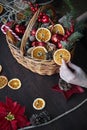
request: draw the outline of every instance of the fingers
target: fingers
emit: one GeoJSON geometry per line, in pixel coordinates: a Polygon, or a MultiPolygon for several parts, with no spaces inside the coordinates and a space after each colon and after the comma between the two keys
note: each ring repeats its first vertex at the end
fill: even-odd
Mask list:
{"type": "Polygon", "coordinates": [[[68,69],[68,67],[64,60],[62,58],[62,63],[61,67],[65,67],[63,68],[68,69]]]}
{"type": "Polygon", "coordinates": [[[65,62],[63,59],[62,64],[60,68],[60,73],[59,73],[61,78],[67,82],[69,83],[73,78],[74,80],[75,75],[74,74],[71,70],[70,68],[69,70],[69,68],[65,62]]]}

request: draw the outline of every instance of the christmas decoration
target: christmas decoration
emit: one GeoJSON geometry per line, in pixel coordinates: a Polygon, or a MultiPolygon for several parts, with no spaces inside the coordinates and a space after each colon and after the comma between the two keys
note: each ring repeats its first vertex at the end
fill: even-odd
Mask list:
{"type": "Polygon", "coordinates": [[[42,111],[41,113],[37,114],[33,114],[31,118],[30,119],[31,124],[34,125],[39,125],[43,123],[45,123],[51,120],[51,118],[47,111],[42,111]]]}
{"type": "Polygon", "coordinates": [[[20,24],[16,24],[15,27],[14,32],[21,38],[24,34],[26,27],[25,26],[20,24]]]}
{"type": "Polygon", "coordinates": [[[59,84],[56,84],[56,85],[52,87],[52,91],[53,90],[62,94],[67,100],[70,99],[71,96],[75,94],[79,94],[84,92],[84,89],[82,87],[75,85],[70,84],[68,89],[68,86],[66,89],[66,84],[66,83],[62,85],[64,86],[59,86],[59,84]],[[61,90],[61,88],[62,88],[62,89],[61,90]]]}
{"type": "Polygon", "coordinates": [[[29,122],[24,114],[25,110],[25,107],[23,107],[18,103],[16,102],[18,101],[12,101],[12,99],[7,97],[6,99],[6,103],[0,102],[0,129],[3,130],[8,130],[6,129],[13,130],[17,130],[18,128],[22,128],[26,126],[29,126],[30,124],[30,122],[29,122]]]}

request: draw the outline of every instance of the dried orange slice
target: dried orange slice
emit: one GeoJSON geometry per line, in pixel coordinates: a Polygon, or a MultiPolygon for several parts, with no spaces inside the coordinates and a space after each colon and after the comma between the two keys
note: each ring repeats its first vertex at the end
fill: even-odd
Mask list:
{"type": "Polygon", "coordinates": [[[45,102],[42,98],[38,98],[36,99],[35,99],[33,103],[33,107],[37,110],[42,110],[45,106],[45,102]]]}
{"type": "Polygon", "coordinates": [[[42,27],[40,28],[38,28],[37,32],[36,30],[36,35],[35,35],[37,40],[40,41],[44,42],[48,42],[51,38],[51,33],[49,29],[42,27]]]}
{"type": "Polygon", "coordinates": [[[0,3],[0,15],[2,13],[4,8],[3,7],[0,3]]]}
{"type": "MultiPolygon", "coordinates": [[[[61,35],[64,35],[65,33],[65,31],[62,25],[60,24],[55,24],[52,28],[52,33],[57,33],[61,35]]],[[[50,27],[51,29],[51,26],[50,27]]]]}
{"type": "Polygon", "coordinates": [[[4,88],[7,84],[8,82],[8,80],[6,76],[0,76],[0,89],[4,88]]]}
{"type": "Polygon", "coordinates": [[[41,46],[36,46],[38,47],[34,47],[31,53],[32,58],[34,58],[40,60],[46,60],[46,55],[47,51],[45,47],[41,46]]]}
{"type": "Polygon", "coordinates": [[[71,57],[71,55],[69,51],[65,49],[59,49],[55,51],[53,57],[54,60],[56,64],[61,65],[62,65],[62,59],[67,63],[70,61],[71,57]]]}
{"type": "Polygon", "coordinates": [[[14,44],[15,45],[18,43],[18,39],[13,35],[11,31],[7,30],[6,32],[6,36],[9,42],[14,44]]]}
{"type": "Polygon", "coordinates": [[[21,81],[19,79],[15,78],[11,79],[8,83],[8,85],[10,88],[15,90],[20,88],[21,86],[21,81]]]}
{"type": "Polygon", "coordinates": [[[2,70],[2,66],[0,64],[0,73],[2,70]]]}
{"type": "Polygon", "coordinates": [[[20,21],[25,19],[26,17],[22,12],[18,12],[20,13],[17,13],[17,20],[21,20],[20,21]]]}

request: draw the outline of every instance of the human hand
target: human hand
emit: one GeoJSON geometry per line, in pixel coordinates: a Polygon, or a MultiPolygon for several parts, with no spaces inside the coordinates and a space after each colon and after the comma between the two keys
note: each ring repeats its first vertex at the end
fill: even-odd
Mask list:
{"type": "Polygon", "coordinates": [[[81,68],[74,64],[70,62],[69,62],[67,65],[63,59],[62,64],[60,68],[60,73],[59,73],[61,78],[68,83],[69,83],[81,86],[87,88],[87,75],[86,74],[81,68]]]}

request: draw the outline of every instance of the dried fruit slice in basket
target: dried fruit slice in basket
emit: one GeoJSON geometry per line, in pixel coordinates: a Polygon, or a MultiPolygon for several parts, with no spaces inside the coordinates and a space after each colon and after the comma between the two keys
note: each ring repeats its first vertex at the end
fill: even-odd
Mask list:
{"type": "Polygon", "coordinates": [[[10,88],[15,90],[20,88],[21,86],[21,82],[18,78],[15,78],[11,79],[8,83],[8,85],[10,88]]]}
{"type": "Polygon", "coordinates": [[[7,38],[9,42],[15,45],[18,43],[18,39],[13,35],[11,31],[7,30],[6,35],[7,38]]]}
{"type": "Polygon", "coordinates": [[[8,80],[6,76],[0,76],[0,89],[4,88],[7,84],[8,82],[8,80]]]}
{"type": "MultiPolygon", "coordinates": [[[[65,31],[62,25],[60,24],[55,24],[52,29],[52,33],[55,33],[53,34],[57,33],[61,35],[64,35],[65,33],[65,31]]],[[[51,24],[50,29],[52,26],[51,24]]]]}
{"type": "Polygon", "coordinates": [[[37,40],[43,42],[48,42],[51,38],[51,33],[49,29],[42,27],[40,28],[38,28],[37,32],[36,30],[36,35],[35,35],[37,40]]]}
{"type": "Polygon", "coordinates": [[[46,60],[46,55],[47,51],[45,47],[39,46],[35,47],[34,47],[31,53],[32,58],[34,58],[40,60],[46,60]]]}
{"type": "Polygon", "coordinates": [[[33,103],[33,107],[37,110],[42,110],[45,106],[45,102],[42,98],[38,98],[36,99],[35,99],[33,103]]]}
{"type": "Polygon", "coordinates": [[[4,8],[3,7],[0,3],[0,15],[2,13],[4,8]]]}
{"type": "Polygon", "coordinates": [[[68,63],[70,60],[71,59],[71,55],[69,51],[65,49],[59,49],[55,51],[53,57],[54,60],[56,64],[61,65],[62,65],[62,59],[66,61],[64,62],[68,63]]]}
{"type": "Polygon", "coordinates": [[[2,70],[2,65],[0,65],[0,73],[2,70]]]}

